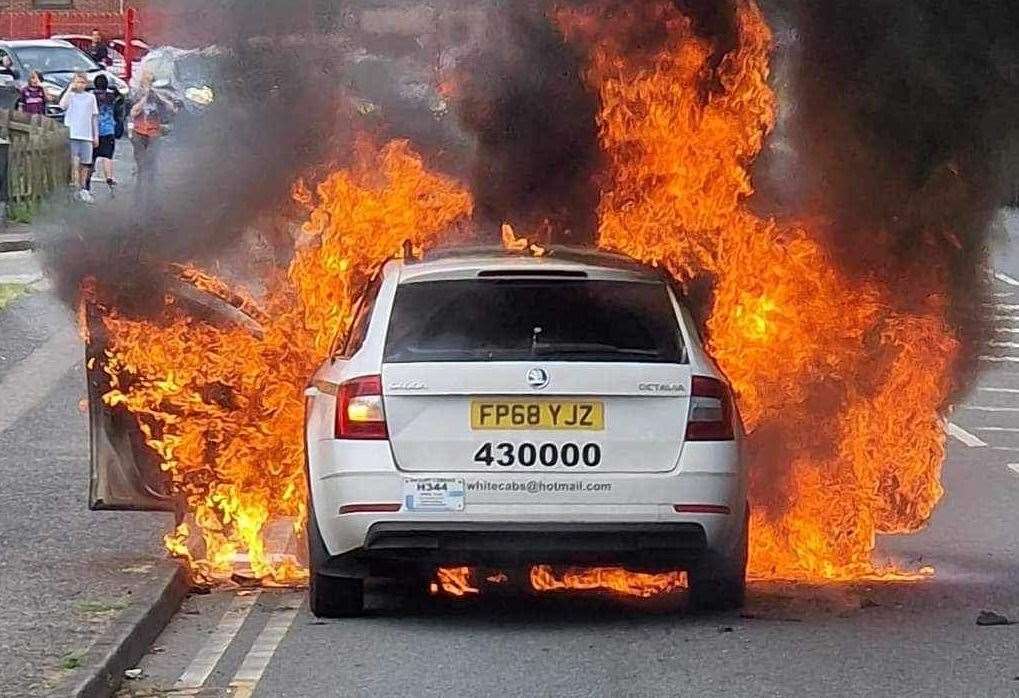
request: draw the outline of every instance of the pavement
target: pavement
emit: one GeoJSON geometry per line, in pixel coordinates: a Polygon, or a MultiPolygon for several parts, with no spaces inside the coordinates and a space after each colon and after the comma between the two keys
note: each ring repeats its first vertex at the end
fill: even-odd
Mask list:
{"type": "MultiPolygon", "coordinates": [[[[72,318],[42,281],[0,314],[0,494],[0,690],[4,696],[69,694],[96,675],[107,689],[123,675],[124,660],[102,663],[131,631],[144,630],[153,637],[132,639],[140,675],[123,683],[119,696],[498,695],[635,695],[732,693],[742,695],[1019,695],[1019,625],[985,627],[975,621],[986,610],[1019,621],[1019,338],[1019,227],[1019,212],[1004,213],[994,271],[995,343],[981,362],[986,369],[974,391],[954,410],[944,479],[947,495],[927,529],[914,536],[881,538],[879,552],[911,565],[934,565],[937,575],[922,582],[833,585],[751,584],[749,606],[740,614],[696,615],[687,612],[683,594],[650,607],[606,598],[540,597],[513,592],[466,600],[439,600],[401,590],[373,589],[366,618],[324,622],[311,617],[302,591],[247,590],[191,596],[155,640],[174,604],[157,606],[165,559],[158,540],[171,526],[167,516],[150,514],[100,514],[87,512],[87,429],[80,407],[85,383],[72,318]]],[[[34,274],[38,264],[32,253],[18,257],[0,256],[0,274],[34,274]]]]}
{"type": "MultiPolygon", "coordinates": [[[[166,577],[165,554],[159,541],[172,523],[166,516],[92,513],[87,510],[89,471],[87,420],[80,406],[85,396],[84,351],[71,313],[54,295],[35,252],[20,249],[0,255],[0,284],[25,284],[28,292],[0,312],[0,534],[0,693],[4,696],[52,695],[62,692],[88,658],[90,649],[140,597],[166,577]]],[[[46,238],[47,224],[42,220],[31,226],[10,226],[3,231],[0,242],[46,238]]],[[[123,177],[130,179],[130,168],[125,162],[120,169],[123,177]]]]}

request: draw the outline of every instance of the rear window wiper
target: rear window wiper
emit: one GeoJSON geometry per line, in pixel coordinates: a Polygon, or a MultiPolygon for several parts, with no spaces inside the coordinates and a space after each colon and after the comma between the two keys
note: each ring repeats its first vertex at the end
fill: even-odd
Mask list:
{"type": "Polygon", "coordinates": [[[611,354],[650,357],[657,357],[661,355],[659,351],[652,349],[644,349],[620,347],[614,345],[601,343],[535,343],[533,347],[535,354],[611,354]]]}

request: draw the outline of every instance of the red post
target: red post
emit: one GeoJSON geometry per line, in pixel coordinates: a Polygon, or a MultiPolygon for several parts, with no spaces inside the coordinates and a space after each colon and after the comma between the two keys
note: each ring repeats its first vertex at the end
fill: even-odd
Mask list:
{"type": "Polygon", "coordinates": [[[43,33],[45,39],[50,39],[53,35],[53,13],[48,11],[43,14],[43,33]]]}
{"type": "Polygon", "coordinates": [[[131,82],[133,75],[133,60],[134,48],[133,43],[135,35],[135,27],[137,19],[137,14],[135,8],[129,6],[124,15],[124,38],[125,46],[124,50],[125,70],[126,81],[131,82]]]}

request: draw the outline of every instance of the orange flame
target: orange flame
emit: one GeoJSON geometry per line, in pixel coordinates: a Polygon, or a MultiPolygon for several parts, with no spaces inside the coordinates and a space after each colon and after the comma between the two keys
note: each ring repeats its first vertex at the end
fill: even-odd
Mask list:
{"type": "Polygon", "coordinates": [[[687,587],[686,573],[682,572],[673,572],[657,574],[634,573],[621,568],[605,568],[569,569],[558,577],[550,566],[536,566],[531,568],[530,579],[532,587],[538,591],[560,591],[564,590],[585,591],[606,591],[630,597],[646,599],[674,592],[687,587]]]}
{"type": "MultiPolygon", "coordinates": [[[[877,534],[913,532],[924,525],[942,494],[939,478],[945,439],[940,417],[959,345],[946,321],[944,285],[936,268],[919,284],[923,301],[907,307],[886,295],[877,280],[847,278],[820,244],[824,223],[785,225],[755,215],[746,204],[753,191],[749,170],[774,122],[777,98],[767,85],[771,33],[753,0],[739,0],[737,46],[717,61],[714,47],[670,1],[633,6],[610,17],[600,7],[559,11],[557,19],[568,40],[589,51],[588,79],[603,101],[598,123],[605,165],[599,211],[599,245],[666,267],[682,284],[710,277],[715,289],[707,329],[709,350],[732,382],[750,435],[753,511],[750,561],[754,576],[817,580],[851,579],[887,573],[871,559],[877,534]],[[664,45],[637,55],[626,34],[652,21],[667,28],[664,45]]],[[[471,196],[454,181],[428,171],[406,142],[393,142],[375,152],[362,144],[357,165],[335,172],[314,190],[295,184],[295,197],[309,213],[293,264],[262,301],[187,266],[178,270],[182,278],[226,300],[260,323],[259,337],[245,327],[218,326],[190,317],[170,298],[159,321],[132,320],[110,309],[103,319],[111,341],[104,367],[112,384],[105,403],[129,409],[193,516],[166,539],[167,547],[210,581],[228,577],[239,555],[247,555],[254,575],[272,583],[300,582],[306,574],[294,560],[271,555],[264,539],[270,522],[289,516],[299,528],[307,514],[302,445],[303,386],[348,323],[356,297],[378,265],[409,239],[417,250],[432,246],[472,216],[471,196]]],[[[683,574],[643,575],[615,570],[568,571],[558,578],[549,567],[535,567],[531,576],[535,589],[609,589],[640,597],[666,592],[686,584],[683,574]]],[[[440,583],[462,593],[476,593],[468,570],[441,571],[440,583]]],[[[530,246],[506,226],[505,243],[524,252],[530,246]]]]}
{"type": "Polygon", "coordinates": [[[559,20],[569,38],[590,48],[589,80],[601,95],[600,138],[610,164],[600,208],[600,245],[667,267],[683,283],[705,275],[715,280],[714,304],[708,324],[709,350],[735,387],[742,414],[751,433],[753,507],[751,565],[754,576],[818,580],[848,579],[880,573],[871,560],[876,534],[913,532],[924,525],[942,494],[939,480],[945,438],[939,415],[950,389],[949,372],[959,346],[946,321],[945,303],[935,270],[925,305],[906,311],[896,308],[874,282],[848,280],[828,257],[811,226],[782,226],[753,214],[745,203],[753,191],[748,167],[759,153],[775,119],[775,95],[767,85],[771,34],[758,7],[750,0],[738,4],[739,45],[713,71],[709,63],[714,48],[670,2],[653,5],[650,13],[669,28],[667,43],[652,59],[628,57],[615,39],[629,30],[624,17],[608,22],[594,10],[561,12],[559,20]]]}
{"type": "Polygon", "coordinates": [[[473,575],[472,569],[468,567],[459,567],[455,568],[438,568],[437,573],[438,582],[432,584],[432,593],[438,593],[440,589],[446,594],[456,597],[461,597],[478,594],[480,590],[474,586],[472,581],[473,575]]]}
{"type": "Polygon", "coordinates": [[[298,252],[286,280],[276,285],[260,308],[247,293],[234,291],[218,280],[187,266],[177,270],[184,279],[244,310],[263,324],[264,336],[239,327],[218,327],[190,318],[168,300],[161,323],[127,319],[110,310],[103,319],[112,341],[104,365],[112,386],[104,401],[112,407],[123,405],[136,415],[147,443],[158,455],[192,515],[194,527],[183,525],[165,539],[169,551],[190,562],[199,578],[214,581],[230,577],[239,555],[247,555],[253,576],[277,583],[300,582],[307,576],[293,558],[275,559],[267,552],[264,537],[269,522],[291,517],[299,530],[307,514],[303,462],[303,387],[338,333],[349,324],[355,298],[379,263],[399,250],[403,240],[430,246],[472,212],[471,197],[452,181],[428,172],[406,142],[392,142],[376,154],[367,155],[353,168],[336,172],[317,188],[317,202],[303,231],[315,241],[298,252]]]}

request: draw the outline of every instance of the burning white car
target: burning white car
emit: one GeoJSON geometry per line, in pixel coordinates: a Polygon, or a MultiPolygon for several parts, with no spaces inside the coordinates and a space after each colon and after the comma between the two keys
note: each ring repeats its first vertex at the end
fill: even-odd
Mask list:
{"type": "Polygon", "coordinates": [[[564,249],[540,258],[489,249],[464,249],[433,253],[424,261],[391,261],[366,290],[351,330],[317,374],[309,390],[306,431],[309,486],[310,603],[314,614],[327,617],[355,615],[363,611],[363,580],[370,576],[426,578],[444,566],[621,565],[632,571],[687,570],[692,601],[707,608],[740,606],[744,597],[748,525],[747,480],[742,450],[743,430],[729,388],[705,352],[677,290],[659,273],[621,256],[564,249]]]}

